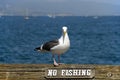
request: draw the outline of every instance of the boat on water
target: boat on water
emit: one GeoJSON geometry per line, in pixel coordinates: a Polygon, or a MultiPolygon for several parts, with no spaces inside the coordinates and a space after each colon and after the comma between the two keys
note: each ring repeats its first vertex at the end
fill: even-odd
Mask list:
{"type": "Polygon", "coordinates": [[[98,16],[95,16],[92,18],[97,19],[98,19],[98,16]]]}
{"type": "Polygon", "coordinates": [[[27,20],[30,19],[29,16],[29,12],[27,8],[25,11],[25,18],[23,18],[27,20]]]}
{"type": "Polygon", "coordinates": [[[50,18],[56,18],[56,16],[54,15],[48,14],[47,16],[50,18]]]}
{"type": "Polygon", "coordinates": [[[25,19],[28,20],[30,18],[27,16],[25,16],[25,19]]]}

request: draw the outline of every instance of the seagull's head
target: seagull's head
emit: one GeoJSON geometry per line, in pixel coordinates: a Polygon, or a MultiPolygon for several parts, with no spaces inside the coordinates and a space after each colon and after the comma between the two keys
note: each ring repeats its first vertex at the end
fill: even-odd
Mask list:
{"type": "Polygon", "coordinates": [[[67,32],[67,28],[68,27],[64,26],[62,28],[64,34],[68,33],[67,32]]]}
{"type": "Polygon", "coordinates": [[[67,27],[65,26],[62,27],[63,33],[63,44],[64,42],[65,36],[67,32],[67,27]]]}

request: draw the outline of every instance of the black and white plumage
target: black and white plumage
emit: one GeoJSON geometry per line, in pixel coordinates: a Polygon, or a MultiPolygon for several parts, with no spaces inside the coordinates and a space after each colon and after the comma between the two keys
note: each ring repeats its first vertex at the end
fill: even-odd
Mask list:
{"type": "Polygon", "coordinates": [[[53,41],[46,42],[46,43],[41,45],[40,47],[36,48],[37,50],[42,51],[51,51],[51,48],[59,44],[59,41],[57,40],[51,40],[53,41]]]}
{"type": "Polygon", "coordinates": [[[65,27],[62,27],[62,32],[63,32],[61,37],[59,39],[50,41],[43,44],[39,47],[35,48],[35,50],[42,52],[52,52],[53,56],[54,65],[57,66],[59,65],[56,61],[54,57],[54,54],[58,54],[58,60],[60,64],[60,55],[64,53],[68,50],[70,46],[70,42],[67,31],[67,27],[63,26],[65,27]]]}

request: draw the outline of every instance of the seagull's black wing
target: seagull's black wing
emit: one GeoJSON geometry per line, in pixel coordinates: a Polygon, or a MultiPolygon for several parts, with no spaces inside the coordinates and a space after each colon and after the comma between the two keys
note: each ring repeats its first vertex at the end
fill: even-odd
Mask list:
{"type": "Polygon", "coordinates": [[[42,49],[45,50],[50,51],[52,47],[53,47],[59,44],[59,41],[57,40],[52,40],[48,42],[47,41],[44,45],[43,43],[42,49]]]}

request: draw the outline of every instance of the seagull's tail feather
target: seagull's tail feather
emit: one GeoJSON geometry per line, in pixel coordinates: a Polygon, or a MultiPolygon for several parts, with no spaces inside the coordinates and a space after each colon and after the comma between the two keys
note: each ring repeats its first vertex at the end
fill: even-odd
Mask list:
{"type": "Polygon", "coordinates": [[[41,47],[38,47],[33,50],[37,51],[41,51],[41,47]]]}
{"type": "Polygon", "coordinates": [[[35,51],[46,52],[46,51],[42,49],[43,44],[42,46],[41,44],[41,46],[34,49],[35,51]]]}

